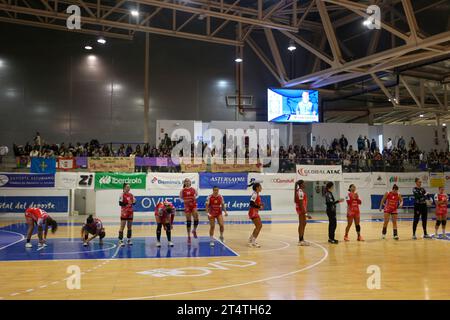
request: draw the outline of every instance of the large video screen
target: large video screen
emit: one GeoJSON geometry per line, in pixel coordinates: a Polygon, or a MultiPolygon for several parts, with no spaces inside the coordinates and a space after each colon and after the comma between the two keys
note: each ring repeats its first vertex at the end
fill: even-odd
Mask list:
{"type": "Polygon", "coordinates": [[[319,114],[318,91],[314,90],[286,89],[270,88],[268,90],[268,121],[275,122],[285,122],[304,123],[319,122],[319,114]]]}

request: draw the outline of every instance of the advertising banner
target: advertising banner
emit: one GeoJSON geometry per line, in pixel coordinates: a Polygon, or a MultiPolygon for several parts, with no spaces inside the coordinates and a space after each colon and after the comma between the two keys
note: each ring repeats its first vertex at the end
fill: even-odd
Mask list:
{"type": "Polygon", "coordinates": [[[134,158],[126,157],[89,157],[88,160],[88,169],[93,172],[135,172],[135,163],[134,158]]]}
{"type": "Polygon", "coordinates": [[[199,177],[197,173],[176,174],[172,173],[160,173],[155,172],[151,173],[148,173],[147,178],[147,190],[160,189],[167,189],[176,190],[180,191],[183,186],[183,181],[187,178],[191,180],[191,186],[196,189],[197,189],[199,185],[198,181],[199,177]]]}
{"type": "Polygon", "coordinates": [[[211,166],[211,172],[261,172],[262,168],[262,164],[225,164],[227,163],[222,164],[212,163],[211,166]]]}
{"type": "Polygon", "coordinates": [[[296,179],[296,174],[294,173],[267,174],[249,173],[249,184],[253,182],[258,182],[262,184],[264,190],[294,190],[294,187],[296,179]]]}
{"type": "Polygon", "coordinates": [[[205,172],[207,169],[207,165],[204,163],[198,164],[192,163],[181,163],[180,165],[182,173],[183,172],[205,172]]]}
{"type": "Polygon", "coordinates": [[[0,196],[0,213],[24,213],[27,208],[31,206],[37,207],[42,209],[50,213],[54,212],[63,213],[68,212],[68,202],[69,200],[67,196],[0,196]]]}
{"type": "Polygon", "coordinates": [[[353,184],[358,188],[370,188],[371,184],[371,173],[367,172],[362,172],[364,173],[343,173],[343,179],[341,185],[343,186],[344,190],[347,190],[351,184],[353,184]]]}
{"type": "Polygon", "coordinates": [[[342,169],[341,165],[297,165],[296,167],[297,179],[301,179],[307,181],[342,181],[342,169]]]}
{"type": "Polygon", "coordinates": [[[130,184],[131,189],[146,189],[146,173],[95,173],[95,190],[110,189],[122,189],[124,183],[130,184]]]}
{"type": "Polygon", "coordinates": [[[370,188],[380,188],[387,189],[388,187],[388,185],[387,176],[385,172],[372,172],[371,175],[371,181],[370,188]]]}
{"type": "Polygon", "coordinates": [[[57,165],[58,169],[63,170],[70,170],[75,169],[76,165],[75,160],[75,158],[58,158],[57,161],[57,165]]]}
{"type": "Polygon", "coordinates": [[[432,187],[445,187],[446,183],[446,177],[444,173],[442,172],[434,173],[436,172],[430,172],[429,175],[430,180],[429,182],[429,186],[432,187]]]}
{"type": "Polygon", "coordinates": [[[75,172],[57,172],[55,176],[55,187],[59,189],[76,189],[78,180],[79,173],[75,172]]]}
{"type": "Polygon", "coordinates": [[[410,172],[408,173],[386,173],[389,186],[392,187],[393,184],[397,184],[400,188],[405,187],[414,187],[415,185],[415,180],[418,176],[422,181],[422,186],[425,187],[429,186],[429,173],[427,172],[410,172]]]}
{"type": "Polygon", "coordinates": [[[55,188],[55,174],[27,174],[29,173],[22,174],[0,173],[0,188],[55,188]]]}
{"type": "Polygon", "coordinates": [[[218,188],[223,189],[246,190],[248,186],[248,173],[199,173],[200,181],[200,189],[211,189],[215,186],[220,187],[218,188]]]}

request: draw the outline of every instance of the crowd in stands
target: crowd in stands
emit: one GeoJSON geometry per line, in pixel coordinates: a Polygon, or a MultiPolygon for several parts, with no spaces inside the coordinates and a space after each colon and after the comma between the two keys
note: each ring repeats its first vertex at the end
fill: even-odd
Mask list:
{"type": "MultiPolygon", "coordinates": [[[[403,171],[405,165],[412,164],[417,168],[422,170],[431,169],[447,168],[449,166],[450,152],[434,150],[427,152],[421,151],[413,137],[407,144],[404,138],[400,137],[396,143],[389,138],[381,153],[374,139],[370,140],[365,136],[360,135],[356,142],[358,148],[354,149],[345,136],[340,137],[333,140],[329,146],[319,145],[306,147],[297,145],[291,145],[287,148],[280,146],[279,153],[281,172],[288,172],[294,170],[295,164],[342,164],[345,171],[384,171],[386,165],[397,171],[403,171]]],[[[125,145],[101,144],[95,139],[87,143],[51,144],[43,140],[37,132],[32,144],[27,142],[24,146],[14,144],[13,149],[15,157],[119,157],[170,157],[172,149],[179,141],[172,141],[166,134],[157,147],[146,144],[133,146],[129,144],[125,145]]],[[[245,141],[246,149],[245,156],[259,156],[259,152],[255,150],[248,150],[248,140],[245,141]]],[[[267,146],[267,156],[271,155],[271,147],[267,146]]],[[[209,147],[203,143],[202,150],[204,151],[209,147]]],[[[192,143],[192,152],[194,147],[192,143]]]]}

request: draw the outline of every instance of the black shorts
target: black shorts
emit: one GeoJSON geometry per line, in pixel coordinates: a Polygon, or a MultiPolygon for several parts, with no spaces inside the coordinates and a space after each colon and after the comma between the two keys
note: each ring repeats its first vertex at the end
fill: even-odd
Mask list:
{"type": "Polygon", "coordinates": [[[121,217],[120,220],[123,221],[133,221],[133,218],[125,218],[121,217]]]}
{"type": "Polygon", "coordinates": [[[414,207],[414,214],[417,215],[423,215],[428,213],[428,208],[426,203],[424,204],[415,204],[414,207]]]}

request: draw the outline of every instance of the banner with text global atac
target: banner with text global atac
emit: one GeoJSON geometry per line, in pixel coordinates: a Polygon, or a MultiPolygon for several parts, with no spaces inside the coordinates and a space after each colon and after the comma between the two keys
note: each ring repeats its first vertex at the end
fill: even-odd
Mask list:
{"type": "MultiPolygon", "coordinates": [[[[173,203],[177,210],[183,210],[184,205],[178,195],[176,196],[137,196],[136,199],[137,201],[134,207],[135,212],[153,212],[157,204],[165,200],[169,201],[173,203]]],[[[230,196],[224,195],[224,201],[228,212],[229,211],[247,211],[249,208],[250,196],[230,196]]],[[[268,195],[264,195],[260,197],[264,205],[264,211],[268,210],[272,210],[271,205],[271,196],[268,195]]],[[[197,204],[198,208],[205,208],[205,203],[208,196],[199,196],[197,199],[197,204]]]]}
{"type": "Polygon", "coordinates": [[[215,186],[220,187],[218,188],[223,189],[246,190],[248,186],[248,173],[199,173],[200,181],[200,189],[211,189],[215,186]]]}
{"type": "Polygon", "coordinates": [[[37,207],[42,209],[50,213],[58,212],[59,213],[64,213],[68,212],[68,196],[0,196],[0,213],[24,213],[27,208],[31,206],[37,207]]]}
{"type": "Polygon", "coordinates": [[[301,179],[307,181],[342,181],[342,169],[341,165],[297,165],[296,167],[297,179],[301,179]]]}
{"type": "Polygon", "coordinates": [[[0,188],[53,188],[55,185],[55,174],[27,174],[29,173],[22,174],[0,173],[0,188]]]}
{"type": "Polygon", "coordinates": [[[125,182],[130,185],[131,189],[146,189],[146,174],[144,173],[95,173],[95,190],[110,189],[122,189],[125,182]]]}

